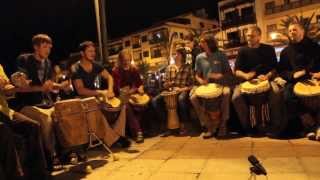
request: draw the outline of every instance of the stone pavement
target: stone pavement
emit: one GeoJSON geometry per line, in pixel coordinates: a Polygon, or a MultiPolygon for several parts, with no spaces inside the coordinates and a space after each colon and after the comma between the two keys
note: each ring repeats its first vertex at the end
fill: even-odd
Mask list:
{"type": "MultiPolygon", "coordinates": [[[[246,137],[227,140],[220,140],[212,139],[204,140],[200,137],[153,137],[145,140],[144,144],[135,144],[128,150],[115,152],[120,161],[112,161],[112,158],[105,159],[99,155],[101,151],[90,151],[90,162],[94,168],[93,173],[86,175],[80,172],[82,165],[72,167],[64,172],[56,173],[54,180],[68,180],[77,179],[100,180],[143,180],[147,179],[154,180],[231,180],[248,180],[249,176],[249,169],[250,165],[246,158],[253,153],[262,163],[267,170],[269,180],[320,180],[320,142],[312,141],[305,139],[278,140],[266,138],[256,138],[246,137]]],[[[268,179],[264,176],[257,176],[257,180],[263,180],[268,179]]]]}

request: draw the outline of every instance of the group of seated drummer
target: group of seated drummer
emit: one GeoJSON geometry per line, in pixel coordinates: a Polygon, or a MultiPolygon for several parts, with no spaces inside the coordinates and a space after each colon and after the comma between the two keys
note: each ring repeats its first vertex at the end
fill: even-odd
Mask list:
{"type": "MultiPolygon", "coordinates": [[[[150,97],[145,93],[143,80],[137,68],[131,64],[131,52],[123,49],[119,54],[117,65],[110,72],[101,65],[95,62],[96,54],[95,44],[89,40],[80,44],[79,49],[81,56],[80,60],[61,71],[59,68],[53,68],[52,63],[48,58],[52,47],[52,40],[48,35],[44,34],[35,35],[32,40],[34,53],[20,55],[17,60],[17,72],[8,78],[0,65],[0,113],[1,117],[0,121],[1,135],[0,144],[6,144],[6,149],[1,148],[0,165],[0,177],[23,176],[32,180],[36,176],[45,179],[49,176],[47,172],[62,168],[57,151],[57,147],[64,142],[59,142],[57,126],[59,119],[55,107],[56,103],[70,102],[63,99],[96,97],[93,107],[100,107],[94,110],[95,118],[89,121],[94,121],[97,136],[109,147],[116,145],[126,149],[131,144],[126,134],[127,130],[137,143],[143,143],[145,132],[142,119],[146,111],[147,106],[152,107],[154,118],[146,118],[153,123],[162,122],[166,123],[164,137],[171,135],[188,135],[188,129],[186,125],[191,121],[190,110],[193,109],[204,134],[202,138],[207,139],[215,136],[224,137],[228,136],[231,113],[230,108],[232,103],[243,131],[248,135],[261,134],[273,137],[280,137],[288,131],[303,132],[308,138],[320,140],[320,104],[318,91],[320,75],[320,46],[305,36],[303,27],[296,23],[291,23],[288,28],[289,44],[281,53],[278,63],[274,48],[260,42],[261,36],[261,28],[254,26],[249,28],[246,34],[247,46],[240,48],[233,72],[223,52],[219,50],[214,36],[208,33],[201,36],[199,46],[203,51],[193,56],[194,70],[191,64],[186,63],[186,56],[194,46],[183,44],[177,46],[174,59],[175,63],[168,65],[165,72],[163,87],[158,95],[153,96],[149,104],[150,97]],[[20,157],[19,148],[14,142],[18,142],[21,137],[26,141],[24,157],[20,157]],[[18,102],[18,106],[9,108],[6,96],[14,95],[18,102]],[[112,120],[108,114],[118,111],[116,118],[112,120]],[[310,88],[314,89],[315,93],[308,95],[310,88]]],[[[86,159],[85,155],[71,150],[70,158],[86,159]]],[[[89,108],[86,106],[78,108],[89,108]]]]}

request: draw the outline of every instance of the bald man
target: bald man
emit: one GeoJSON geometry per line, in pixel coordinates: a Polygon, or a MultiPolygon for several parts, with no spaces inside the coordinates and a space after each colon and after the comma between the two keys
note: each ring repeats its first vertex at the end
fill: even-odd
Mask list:
{"type": "Polygon", "coordinates": [[[313,78],[316,79],[320,79],[320,46],[309,38],[305,36],[305,32],[303,27],[297,23],[291,23],[288,27],[288,33],[290,42],[288,46],[282,51],[280,57],[280,61],[277,69],[281,77],[288,82],[286,86],[285,95],[285,99],[287,103],[288,113],[290,119],[289,123],[295,123],[290,121],[295,119],[300,118],[298,123],[302,123],[305,136],[310,132],[315,131],[319,127],[320,115],[319,110],[312,110],[316,112],[314,112],[310,109],[301,104],[298,98],[294,95],[293,90],[294,84],[300,81],[313,78]]]}

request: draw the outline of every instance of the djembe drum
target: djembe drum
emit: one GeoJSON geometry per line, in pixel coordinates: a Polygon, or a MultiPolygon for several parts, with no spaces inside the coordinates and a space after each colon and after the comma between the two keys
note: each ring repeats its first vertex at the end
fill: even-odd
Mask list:
{"type": "Polygon", "coordinates": [[[307,80],[300,82],[296,83],[293,90],[296,96],[298,96],[302,104],[307,108],[314,112],[318,112],[320,109],[320,84],[317,80],[313,79],[311,80],[307,80]]]}
{"type": "Polygon", "coordinates": [[[223,89],[224,88],[220,85],[213,83],[208,83],[210,84],[200,86],[195,90],[195,94],[199,99],[201,104],[203,104],[206,110],[212,112],[220,111],[221,97],[220,99],[223,89]]]}
{"type": "Polygon", "coordinates": [[[160,95],[164,97],[165,105],[166,103],[166,108],[168,113],[167,118],[167,128],[170,129],[177,129],[180,127],[180,123],[178,114],[177,113],[177,108],[178,94],[180,94],[176,91],[163,91],[160,95]]]}
{"type": "Polygon", "coordinates": [[[262,80],[256,79],[252,79],[254,80],[244,82],[240,84],[240,90],[242,94],[244,94],[248,104],[249,104],[249,115],[250,123],[252,128],[256,126],[257,126],[258,122],[262,122],[261,123],[260,125],[264,128],[266,126],[267,122],[270,122],[270,117],[268,99],[268,93],[270,89],[270,85],[268,80],[260,81],[262,80]]]}
{"type": "Polygon", "coordinates": [[[103,97],[99,97],[100,105],[102,111],[104,115],[111,124],[115,122],[117,119],[121,110],[121,103],[120,99],[116,98],[117,97],[109,98],[103,97]]]}
{"type": "Polygon", "coordinates": [[[57,137],[60,144],[63,148],[69,148],[85,144],[89,142],[88,137],[88,126],[86,118],[82,108],[81,107],[82,103],[80,99],[68,99],[70,100],[65,100],[56,102],[54,106],[55,108],[55,112],[54,112],[56,123],[57,137]]]}
{"type": "Polygon", "coordinates": [[[138,94],[134,94],[130,96],[129,101],[129,102],[133,107],[136,111],[143,111],[146,107],[150,100],[150,97],[146,94],[140,94],[136,93],[138,94]]]}
{"type": "Polygon", "coordinates": [[[210,84],[200,86],[195,90],[195,94],[199,100],[200,104],[204,105],[205,111],[208,115],[210,122],[206,125],[211,127],[209,128],[216,128],[220,122],[221,120],[221,97],[223,90],[223,86],[213,83],[208,83],[210,84]]]}

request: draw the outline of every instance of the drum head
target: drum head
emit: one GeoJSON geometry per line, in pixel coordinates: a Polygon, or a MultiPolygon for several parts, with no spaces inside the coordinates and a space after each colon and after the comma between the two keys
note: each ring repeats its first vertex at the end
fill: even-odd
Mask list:
{"type": "Polygon", "coordinates": [[[261,81],[258,79],[252,79],[254,80],[243,82],[245,83],[241,83],[240,86],[241,93],[252,94],[260,93],[268,91],[270,89],[270,85],[268,80],[262,81],[261,81]]]}
{"type": "Polygon", "coordinates": [[[134,105],[143,106],[147,104],[150,100],[150,97],[146,94],[135,94],[131,95],[131,96],[129,100],[130,103],[134,105]]]}
{"type": "Polygon", "coordinates": [[[202,98],[214,98],[220,96],[222,94],[223,88],[221,85],[213,83],[208,83],[210,84],[199,86],[195,91],[195,95],[202,98]]]}
{"type": "Polygon", "coordinates": [[[317,80],[307,80],[303,82],[299,82],[295,84],[294,89],[294,93],[298,96],[305,97],[320,96],[320,86],[317,80]]]}
{"type": "Polygon", "coordinates": [[[98,98],[101,103],[106,104],[110,107],[111,107],[115,108],[120,107],[121,103],[120,99],[119,99],[115,97],[108,99],[109,98],[100,97],[98,98]]]}

